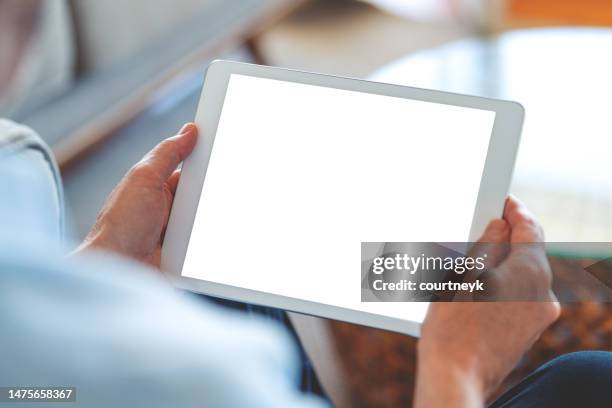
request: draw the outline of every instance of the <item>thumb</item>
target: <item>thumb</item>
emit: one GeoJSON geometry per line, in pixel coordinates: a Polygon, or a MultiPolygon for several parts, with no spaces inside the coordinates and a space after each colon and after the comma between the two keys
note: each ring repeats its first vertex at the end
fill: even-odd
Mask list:
{"type": "Polygon", "coordinates": [[[499,265],[505,258],[509,249],[510,233],[510,229],[508,223],[502,219],[495,219],[490,222],[483,234],[470,250],[470,256],[475,257],[482,257],[486,258],[485,264],[487,269],[493,268],[499,265]]]}
{"type": "Polygon", "coordinates": [[[195,124],[191,123],[187,123],[181,129],[178,134],[163,141],[153,148],[141,161],[136,168],[142,168],[156,176],[161,180],[164,181],[172,174],[177,167],[192,151],[195,146],[197,139],[197,128],[195,124]]]}

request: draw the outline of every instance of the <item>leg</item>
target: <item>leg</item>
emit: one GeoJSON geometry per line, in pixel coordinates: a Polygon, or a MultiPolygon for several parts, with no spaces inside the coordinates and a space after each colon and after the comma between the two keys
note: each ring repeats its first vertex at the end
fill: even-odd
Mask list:
{"type": "Polygon", "coordinates": [[[612,352],[593,351],[566,354],[551,361],[541,367],[503,395],[489,407],[492,408],[507,408],[514,407],[519,408],[534,407],[543,408],[552,407],[556,408],[575,407],[607,407],[612,406],[612,352]]]}
{"type": "Polygon", "coordinates": [[[303,392],[307,393],[314,394],[325,400],[329,400],[319,381],[318,377],[311,362],[302,345],[292,325],[286,312],[280,309],[268,307],[252,305],[235,301],[220,299],[203,295],[200,296],[220,306],[242,311],[246,313],[273,320],[284,326],[290,333],[298,347],[301,363],[301,374],[300,387],[303,392]]]}

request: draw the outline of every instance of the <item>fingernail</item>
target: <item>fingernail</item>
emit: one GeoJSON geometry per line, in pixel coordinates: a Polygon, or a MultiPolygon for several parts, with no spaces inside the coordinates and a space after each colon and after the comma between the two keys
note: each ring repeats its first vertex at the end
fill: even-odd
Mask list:
{"type": "Polygon", "coordinates": [[[190,122],[183,125],[178,134],[181,135],[186,134],[192,131],[195,126],[192,122],[190,122]]]}

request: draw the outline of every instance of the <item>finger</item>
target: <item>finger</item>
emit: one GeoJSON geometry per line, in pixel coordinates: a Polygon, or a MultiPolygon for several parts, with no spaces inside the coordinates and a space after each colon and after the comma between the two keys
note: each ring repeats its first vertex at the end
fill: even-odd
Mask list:
{"type": "Polygon", "coordinates": [[[509,247],[510,235],[510,229],[508,223],[502,219],[495,219],[488,224],[483,234],[470,252],[472,257],[481,257],[485,258],[485,268],[489,269],[499,265],[507,255],[509,247]]]}
{"type": "Polygon", "coordinates": [[[172,195],[175,195],[179,179],[181,174],[181,170],[175,170],[171,175],[166,181],[168,188],[172,195]]]}
{"type": "MultiPolygon", "coordinates": [[[[464,278],[463,282],[468,283],[486,279],[486,276],[490,275],[495,269],[507,256],[509,249],[509,238],[510,230],[507,221],[500,219],[490,221],[479,241],[474,244],[470,251],[469,256],[475,259],[479,258],[484,264],[484,268],[475,268],[467,272],[464,278]]],[[[472,299],[472,294],[464,293],[459,292],[454,301],[466,301],[472,299]]]]}
{"type": "Polygon", "coordinates": [[[502,219],[493,219],[487,226],[483,234],[478,241],[484,243],[500,243],[509,242],[509,235],[510,231],[508,223],[502,219]]]}
{"type": "Polygon", "coordinates": [[[532,288],[544,287],[548,291],[550,278],[550,267],[546,255],[543,230],[539,223],[522,202],[511,196],[507,201],[504,216],[511,228],[510,239],[512,245],[511,252],[506,260],[507,268],[500,269],[506,278],[512,281],[505,283],[511,287],[513,283],[517,287],[523,284],[528,284],[521,290],[521,294],[532,288]]]}
{"type": "MultiPolygon", "coordinates": [[[[541,286],[545,287],[547,282],[547,261],[543,244],[539,243],[543,240],[543,232],[535,218],[529,211],[524,204],[514,197],[510,196],[507,200],[504,212],[504,219],[508,228],[505,239],[512,245],[497,245],[499,249],[505,249],[504,259],[494,259],[498,262],[493,269],[488,265],[485,273],[479,277],[486,283],[487,293],[483,293],[484,299],[501,299],[512,300],[521,299],[532,289],[541,286]]],[[[497,231],[494,225],[491,231],[485,232],[484,237],[488,240],[493,240],[501,237],[501,230],[497,231]]],[[[494,256],[498,255],[493,249],[494,256]]]]}
{"type": "Polygon", "coordinates": [[[542,228],[536,219],[523,203],[513,196],[509,196],[506,202],[504,213],[504,218],[508,223],[511,229],[510,242],[513,243],[521,243],[544,242],[544,233],[542,228]]]}
{"type": "Polygon", "coordinates": [[[141,167],[154,174],[164,181],[175,171],[177,167],[192,151],[195,146],[197,138],[197,127],[192,123],[188,123],[181,128],[177,135],[163,141],[151,150],[140,163],[141,167]]]}

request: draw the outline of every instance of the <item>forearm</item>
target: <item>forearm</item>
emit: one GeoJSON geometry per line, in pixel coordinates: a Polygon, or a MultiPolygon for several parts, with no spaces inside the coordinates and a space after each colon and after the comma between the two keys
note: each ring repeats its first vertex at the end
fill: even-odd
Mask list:
{"type": "Polygon", "coordinates": [[[418,362],[416,388],[414,407],[418,408],[459,407],[480,408],[484,406],[486,396],[483,384],[476,374],[476,370],[470,362],[442,357],[442,352],[420,350],[418,356],[418,362]]]}

